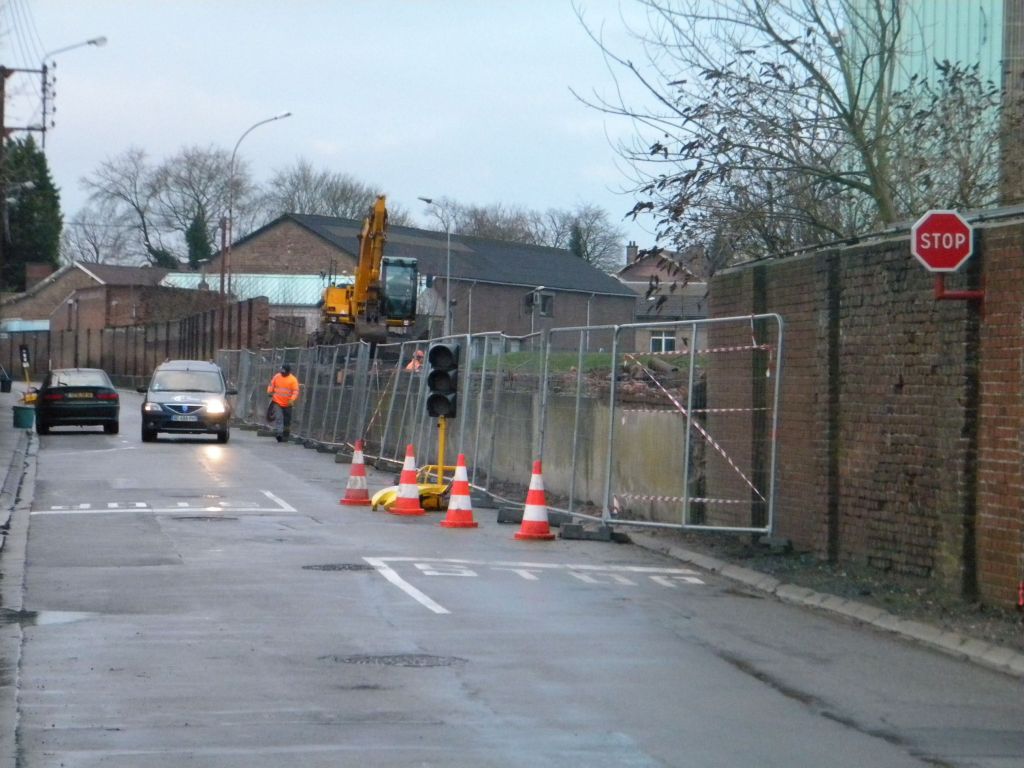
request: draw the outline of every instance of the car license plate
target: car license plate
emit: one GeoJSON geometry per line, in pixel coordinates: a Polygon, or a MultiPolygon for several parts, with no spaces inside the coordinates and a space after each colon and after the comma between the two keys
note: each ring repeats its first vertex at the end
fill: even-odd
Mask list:
{"type": "Polygon", "coordinates": [[[181,422],[194,422],[198,421],[198,416],[196,415],[185,414],[185,415],[178,414],[172,416],[172,421],[181,422]]]}
{"type": "Polygon", "coordinates": [[[93,393],[89,392],[72,392],[67,395],[68,398],[83,399],[93,399],[93,393]]]}

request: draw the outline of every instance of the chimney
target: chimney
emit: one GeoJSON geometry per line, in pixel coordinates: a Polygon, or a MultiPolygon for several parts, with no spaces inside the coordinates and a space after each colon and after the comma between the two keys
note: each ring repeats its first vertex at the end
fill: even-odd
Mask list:
{"type": "Polygon", "coordinates": [[[639,249],[635,241],[630,241],[626,247],[626,264],[627,266],[633,263],[638,258],[639,249]]]}
{"type": "Polygon", "coordinates": [[[38,262],[26,262],[25,266],[26,284],[26,290],[30,289],[44,280],[52,274],[54,270],[52,266],[46,263],[38,262]]]}

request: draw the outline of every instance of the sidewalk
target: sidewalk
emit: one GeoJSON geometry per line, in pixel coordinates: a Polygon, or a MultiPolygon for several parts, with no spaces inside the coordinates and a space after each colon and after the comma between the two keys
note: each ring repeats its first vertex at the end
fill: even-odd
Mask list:
{"type": "Polygon", "coordinates": [[[0,509],[0,666],[6,671],[0,680],[0,768],[14,768],[18,764],[16,739],[18,715],[17,696],[22,639],[23,601],[23,584],[29,507],[32,499],[35,465],[33,451],[38,444],[31,429],[15,428],[13,406],[20,403],[23,394],[27,388],[24,382],[15,381],[9,393],[0,392],[0,509]]]}
{"type": "MultiPolygon", "coordinates": [[[[0,556],[2,556],[5,543],[9,537],[12,514],[17,501],[20,487],[25,474],[27,453],[32,431],[28,429],[14,427],[13,406],[21,403],[21,399],[27,387],[24,382],[14,381],[10,393],[0,393],[0,482],[0,556]]],[[[4,572],[0,564],[0,573],[4,572]]]]}

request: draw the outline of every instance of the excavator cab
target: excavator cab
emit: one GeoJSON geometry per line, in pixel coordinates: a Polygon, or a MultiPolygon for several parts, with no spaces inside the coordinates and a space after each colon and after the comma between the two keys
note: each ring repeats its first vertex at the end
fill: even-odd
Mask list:
{"type": "Polygon", "coordinates": [[[417,306],[418,268],[415,258],[384,257],[382,268],[382,282],[384,286],[384,312],[388,325],[394,327],[409,327],[415,322],[417,306]]]}

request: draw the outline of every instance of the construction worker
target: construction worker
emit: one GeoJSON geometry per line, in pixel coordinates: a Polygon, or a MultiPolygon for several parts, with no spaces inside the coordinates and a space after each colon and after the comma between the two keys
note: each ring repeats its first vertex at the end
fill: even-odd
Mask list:
{"type": "Polygon", "coordinates": [[[422,368],[424,355],[423,350],[416,350],[413,357],[405,367],[405,370],[414,372],[418,371],[422,368]]]}
{"type": "Polygon", "coordinates": [[[271,395],[274,412],[274,421],[277,433],[275,437],[278,442],[283,442],[288,440],[290,436],[290,427],[292,416],[292,408],[299,395],[299,380],[292,374],[290,365],[285,363],[272,378],[266,391],[271,395]]]}

